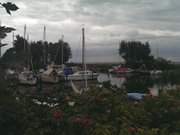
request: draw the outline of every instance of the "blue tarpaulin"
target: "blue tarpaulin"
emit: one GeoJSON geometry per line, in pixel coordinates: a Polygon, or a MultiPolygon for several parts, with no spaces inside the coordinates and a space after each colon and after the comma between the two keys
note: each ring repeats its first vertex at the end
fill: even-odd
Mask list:
{"type": "Polygon", "coordinates": [[[146,94],[142,93],[128,93],[127,95],[129,99],[133,100],[137,100],[138,101],[143,99],[145,95],[146,97],[146,94]]]}

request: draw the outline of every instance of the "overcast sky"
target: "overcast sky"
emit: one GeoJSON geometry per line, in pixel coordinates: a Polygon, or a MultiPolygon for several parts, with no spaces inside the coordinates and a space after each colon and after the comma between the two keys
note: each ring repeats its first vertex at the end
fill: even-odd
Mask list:
{"type": "MultiPolygon", "coordinates": [[[[152,49],[155,54],[157,48],[160,48],[160,55],[168,57],[179,57],[180,45],[179,47],[180,39],[180,0],[12,0],[20,9],[12,14],[12,16],[7,15],[4,10],[0,10],[2,24],[14,27],[18,30],[14,33],[22,35],[24,23],[26,25],[31,40],[41,40],[43,36],[43,26],[47,26],[47,40],[52,42],[60,39],[62,34],[64,35],[64,40],[68,42],[73,49],[73,55],[75,56],[77,48],[81,46],[81,29],[83,25],[86,29],[86,46],[92,50],[100,50],[98,55],[105,53],[108,56],[117,56],[118,41],[123,40],[134,40],[149,41],[152,46],[152,49]],[[176,53],[172,53],[175,49],[176,53]]],[[[1,2],[10,1],[8,0],[1,0],[1,2]]],[[[5,41],[10,41],[10,36],[5,41]]]]}

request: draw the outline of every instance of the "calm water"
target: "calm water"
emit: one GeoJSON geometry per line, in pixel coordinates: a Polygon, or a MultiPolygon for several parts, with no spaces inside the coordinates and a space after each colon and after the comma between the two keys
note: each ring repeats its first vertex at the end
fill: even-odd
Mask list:
{"type": "MultiPolygon", "coordinates": [[[[110,84],[119,88],[127,90],[127,92],[131,92],[148,93],[150,90],[154,92],[154,93],[158,93],[160,89],[161,90],[171,90],[175,89],[180,88],[180,75],[174,75],[164,74],[160,76],[147,76],[149,75],[143,76],[137,76],[139,75],[133,76],[118,76],[110,74],[106,74],[100,73],[100,74],[97,79],[99,83],[104,83],[109,85],[110,84]]],[[[42,90],[40,91],[37,86],[32,87],[26,86],[22,86],[20,85],[16,88],[20,93],[25,94],[29,93],[31,95],[35,94],[38,92],[42,93],[46,95],[57,95],[62,86],[63,88],[64,86],[66,93],[67,91],[66,87],[67,88],[71,87],[71,83],[69,82],[64,83],[64,82],[59,83],[61,84],[54,84],[56,85],[48,84],[42,84],[42,90]]],[[[83,81],[75,81],[73,82],[78,89],[80,89],[85,86],[83,81]]],[[[92,80],[88,81],[88,86],[93,86],[98,84],[96,80],[90,81],[92,80]]]]}
{"type": "Polygon", "coordinates": [[[151,76],[117,76],[110,74],[100,74],[98,78],[98,82],[102,83],[105,82],[109,82],[110,84],[119,88],[121,88],[125,89],[129,92],[146,92],[146,93],[150,90],[156,90],[154,91],[165,90],[170,90],[175,89],[178,87],[179,81],[178,82],[179,78],[177,77],[173,77],[169,75],[151,76]]]}

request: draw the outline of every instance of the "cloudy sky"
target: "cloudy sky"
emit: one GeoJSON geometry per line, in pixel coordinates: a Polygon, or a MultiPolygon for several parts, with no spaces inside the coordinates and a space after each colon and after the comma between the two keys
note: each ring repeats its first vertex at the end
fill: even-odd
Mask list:
{"type": "MultiPolygon", "coordinates": [[[[12,0],[20,9],[12,14],[12,16],[8,16],[1,8],[0,13],[2,24],[14,27],[18,30],[14,33],[22,35],[24,23],[26,25],[31,40],[41,40],[43,36],[43,26],[47,26],[47,40],[52,42],[60,39],[62,34],[64,35],[64,40],[69,43],[73,51],[73,57],[74,61],[80,54],[81,40],[81,29],[84,25],[86,29],[86,41],[87,55],[91,56],[94,60],[95,56],[101,57],[101,60],[112,60],[117,61],[119,58],[117,54],[118,44],[120,40],[132,40],[149,41],[151,45],[153,53],[156,54],[158,47],[159,49],[159,55],[172,59],[178,60],[180,57],[180,14],[180,0],[108,0],[12,0]]],[[[10,42],[11,38],[11,34],[4,42],[10,42]]],[[[2,3],[10,0],[1,0],[2,3]]]]}

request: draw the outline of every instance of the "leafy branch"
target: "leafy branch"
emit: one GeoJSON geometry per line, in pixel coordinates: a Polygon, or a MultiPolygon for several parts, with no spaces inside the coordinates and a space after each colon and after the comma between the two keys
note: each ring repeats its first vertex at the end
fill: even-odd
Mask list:
{"type": "Polygon", "coordinates": [[[10,2],[6,2],[8,3],[0,3],[1,7],[5,8],[6,12],[11,15],[11,12],[14,11],[18,10],[19,8],[14,4],[10,2]]]}
{"type": "Polygon", "coordinates": [[[10,27],[0,26],[0,39],[2,39],[6,37],[7,35],[7,33],[9,33],[15,30],[14,28],[10,27]]]}

